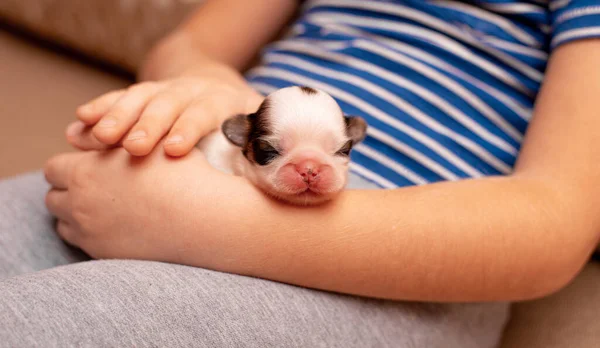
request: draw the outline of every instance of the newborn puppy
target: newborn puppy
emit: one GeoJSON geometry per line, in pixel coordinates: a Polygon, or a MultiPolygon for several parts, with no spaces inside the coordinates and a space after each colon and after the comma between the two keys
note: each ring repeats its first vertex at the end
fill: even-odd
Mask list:
{"type": "Polygon", "coordinates": [[[221,132],[213,132],[203,139],[198,145],[211,165],[222,171],[245,177],[256,186],[272,196],[290,203],[304,205],[318,204],[334,198],[346,185],[350,151],[353,146],[364,139],[367,126],[362,118],[344,116],[339,106],[332,97],[324,92],[307,87],[289,87],[278,90],[269,95],[255,113],[247,115],[238,115],[229,119],[222,124],[221,132]]]}

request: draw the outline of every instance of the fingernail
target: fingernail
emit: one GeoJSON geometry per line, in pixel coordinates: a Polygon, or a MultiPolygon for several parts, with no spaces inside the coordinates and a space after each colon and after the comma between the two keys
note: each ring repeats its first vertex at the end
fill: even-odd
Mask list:
{"type": "Polygon", "coordinates": [[[67,128],[67,129],[66,133],[68,137],[72,137],[75,136],[80,133],[84,126],[85,125],[81,122],[72,122],[67,128]]]}
{"type": "Polygon", "coordinates": [[[183,142],[184,140],[183,136],[179,135],[175,135],[169,138],[165,141],[165,144],[178,144],[183,142]]]}
{"type": "Polygon", "coordinates": [[[117,123],[116,119],[112,118],[104,118],[97,124],[101,127],[114,127],[117,123]]]}
{"type": "Polygon", "coordinates": [[[147,137],[147,133],[145,131],[141,130],[137,130],[137,131],[132,132],[127,138],[128,141],[137,140],[139,140],[147,137]]]}

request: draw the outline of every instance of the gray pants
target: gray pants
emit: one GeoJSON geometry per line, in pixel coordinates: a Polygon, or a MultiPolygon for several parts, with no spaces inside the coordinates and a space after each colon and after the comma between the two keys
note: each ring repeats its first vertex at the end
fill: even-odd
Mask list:
{"type": "Polygon", "coordinates": [[[508,306],[504,304],[454,304],[450,305],[407,303],[373,300],[318,291],[252,278],[178,265],[144,261],[89,261],[84,254],[66,246],[57,238],[53,230],[53,222],[43,204],[43,197],[47,188],[40,173],[0,182],[0,347],[345,347],[442,347],[479,348],[496,346],[508,315],[508,306]]]}

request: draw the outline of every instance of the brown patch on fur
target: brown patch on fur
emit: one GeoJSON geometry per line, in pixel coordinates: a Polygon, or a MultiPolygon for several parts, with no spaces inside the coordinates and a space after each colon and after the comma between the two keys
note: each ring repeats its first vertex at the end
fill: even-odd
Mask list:
{"type": "Polygon", "coordinates": [[[366,136],[367,125],[366,121],[362,118],[357,116],[347,116],[344,118],[346,126],[346,133],[348,137],[352,140],[352,144],[354,145],[361,142],[366,136]]]}
{"type": "Polygon", "coordinates": [[[222,124],[221,129],[226,138],[233,144],[237,146],[242,147],[246,144],[250,127],[247,115],[243,114],[239,114],[235,116],[228,119],[222,124]]]}
{"type": "Polygon", "coordinates": [[[250,161],[256,163],[255,158],[255,144],[263,137],[271,134],[269,118],[269,112],[271,107],[269,98],[266,98],[255,113],[248,115],[247,117],[249,124],[249,131],[246,143],[243,147],[242,151],[245,157],[250,161]]]}
{"type": "Polygon", "coordinates": [[[305,86],[301,86],[299,87],[302,91],[303,92],[308,95],[314,95],[318,93],[318,91],[313,88],[305,86]]]}

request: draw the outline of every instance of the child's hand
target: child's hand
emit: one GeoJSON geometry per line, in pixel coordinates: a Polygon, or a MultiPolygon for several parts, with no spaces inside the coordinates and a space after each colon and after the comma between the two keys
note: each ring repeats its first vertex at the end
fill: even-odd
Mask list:
{"type": "Polygon", "coordinates": [[[101,149],[120,144],[132,155],[141,156],[149,154],[160,140],[167,135],[164,145],[167,155],[180,156],[187,154],[203,136],[215,129],[227,118],[239,113],[255,112],[263,97],[246,85],[227,83],[216,77],[185,77],[166,81],[138,83],[125,90],[114,91],[103,95],[77,108],[77,116],[80,121],[70,125],[67,130],[67,138],[72,145],[84,150],[101,149]]]}

